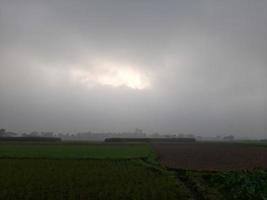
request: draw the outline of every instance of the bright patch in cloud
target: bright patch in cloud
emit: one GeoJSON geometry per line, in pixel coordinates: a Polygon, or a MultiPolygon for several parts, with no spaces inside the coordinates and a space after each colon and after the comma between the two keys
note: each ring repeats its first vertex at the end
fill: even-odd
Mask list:
{"type": "Polygon", "coordinates": [[[150,82],[147,76],[136,68],[132,66],[108,62],[95,62],[91,67],[91,64],[88,68],[84,67],[78,67],[72,70],[71,74],[74,80],[86,85],[90,87],[97,85],[101,85],[115,87],[127,87],[133,89],[142,90],[147,88],[150,86],[150,82]]]}

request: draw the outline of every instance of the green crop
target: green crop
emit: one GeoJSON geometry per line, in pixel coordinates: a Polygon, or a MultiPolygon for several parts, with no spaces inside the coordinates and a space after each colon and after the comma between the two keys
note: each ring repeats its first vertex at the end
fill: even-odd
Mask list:
{"type": "Polygon", "coordinates": [[[173,200],[180,199],[182,193],[178,189],[175,178],[169,174],[146,166],[137,160],[70,160],[36,159],[0,159],[0,199],[7,200],[43,200],[47,199],[54,200],[75,200],[80,199],[117,200],[121,199],[134,200],[154,200],[173,200]]]}
{"type": "Polygon", "coordinates": [[[222,192],[226,194],[227,198],[227,199],[240,200],[266,200],[267,198],[267,172],[263,170],[258,170],[257,169],[253,170],[231,171],[225,172],[219,172],[215,174],[210,177],[210,183],[219,188],[222,192]]]}
{"type": "Polygon", "coordinates": [[[75,144],[54,143],[56,144],[48,143],[0,143],[0,158],[46,158],[69,159],[120,159],[139,158],[143,158],[151,156],[153,154],[152,150],[148,145],[144,144],[107,144],[103,143],[97,144],[85,144],[87,143],[79,144],[75,144]]]}

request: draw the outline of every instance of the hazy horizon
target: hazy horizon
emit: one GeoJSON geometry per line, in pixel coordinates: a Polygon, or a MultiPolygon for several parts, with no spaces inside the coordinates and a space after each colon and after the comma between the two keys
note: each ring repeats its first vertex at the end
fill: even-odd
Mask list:
{"type": "Polygon", "coordinates": [[[21,132],[42,131],[65,132],[112,132],[133,131],[138,127],[148,133],[158,132],[164,134],[183,133],[203,136],[234,135],[238,137],[267,138],[267,1],[263,0],[205,0],[201,1],[193,0],[140,0],[135,1],[127,0],[79,0],[75,1],[69,0],[44,1],[40,0],[0,0],[0,128],[21,132]]]}

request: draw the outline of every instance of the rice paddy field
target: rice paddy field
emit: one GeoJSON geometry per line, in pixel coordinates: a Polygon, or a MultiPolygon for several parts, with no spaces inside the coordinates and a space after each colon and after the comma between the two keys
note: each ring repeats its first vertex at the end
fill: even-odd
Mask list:
{"type": "Polygon", "coordinates": [[[102,200],[114,199],[153,200],[218,200],[222,199],[231,200],[267,200],[267,172],[265,166],[258,166],[258,161],[253,163],[253,158],[246,157],[251,160],[248,168],[244,163],[241,169],[234,158],[242,150],[246,156],[252,154],[264,161],[262,157],[267,148],[265,145],[245,144],[220,144],[217,149],[218,144],[209,143],[193,144],[159,144],[137,143],[82,143],[74,142],[70,143],[58,142],[0,142],[0,200],[33,200],[37,199],[44,200],[48,199],[55,200],[97,199],[102,200]],[[217,155],[229,151],[233,153],[227,154],[227,158],[217,155]],[[220,162],[230,164],[224,169],[220,162]]]}

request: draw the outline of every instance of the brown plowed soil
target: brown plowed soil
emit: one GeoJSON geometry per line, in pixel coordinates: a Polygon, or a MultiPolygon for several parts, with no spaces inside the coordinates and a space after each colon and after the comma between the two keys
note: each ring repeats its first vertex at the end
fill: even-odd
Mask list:
{"type": "Polygon", "coordinates": [[[156,151],[161,163],[169,167],[178,169],[201,170],[226,170],[245,169],[262,168],[267,169],[267,146],[258,146],[246,144],[222,143],[160,143],[156,144],[153,144],[153,147],[156,151]]]}

